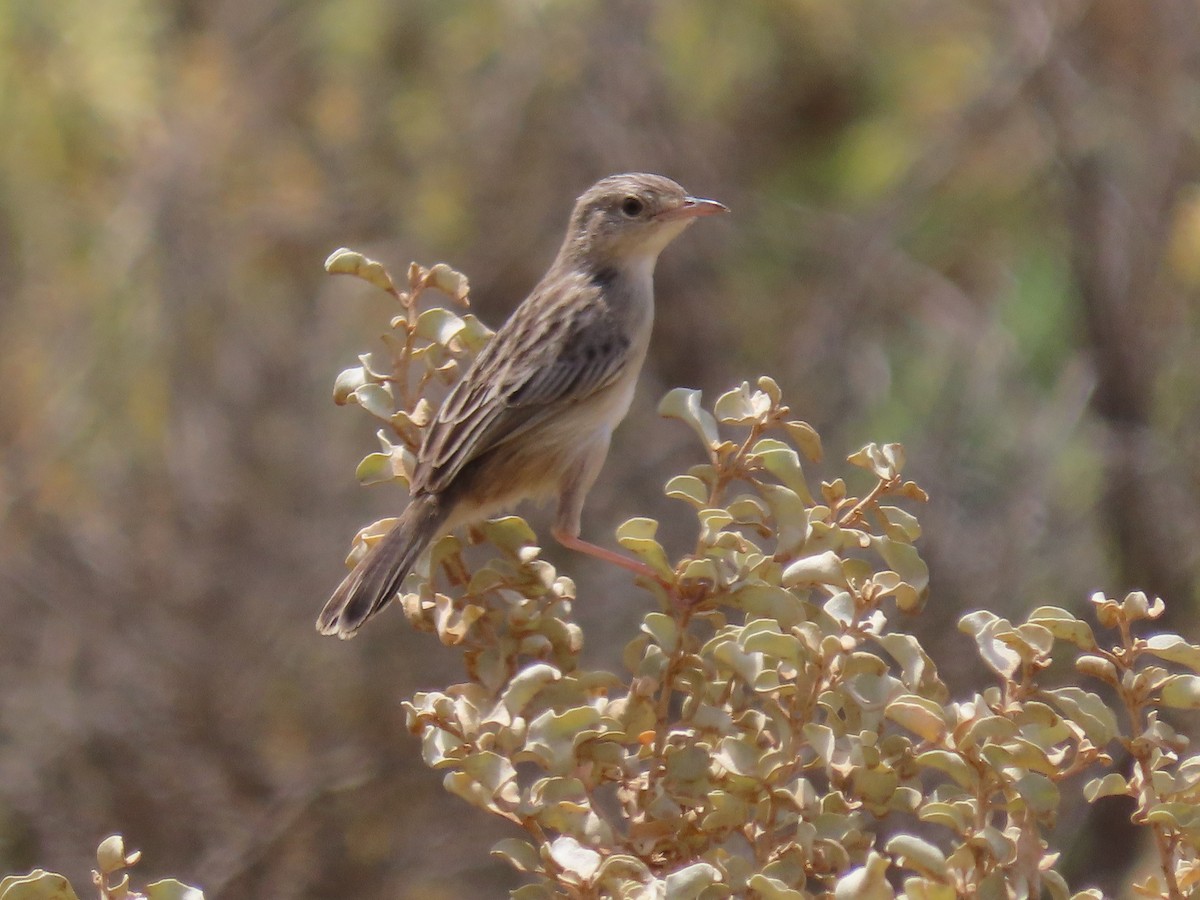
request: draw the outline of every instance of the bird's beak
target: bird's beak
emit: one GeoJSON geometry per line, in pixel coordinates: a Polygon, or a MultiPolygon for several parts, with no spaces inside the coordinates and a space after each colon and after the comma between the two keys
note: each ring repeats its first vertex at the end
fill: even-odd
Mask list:
{"type": "Polygon", "coordinates": [[[668,220],[689,219],[729,212],[727,207],[717,201],[686,196],[680,206],[660,213],[657,218],[661,220],[668,220]]]}

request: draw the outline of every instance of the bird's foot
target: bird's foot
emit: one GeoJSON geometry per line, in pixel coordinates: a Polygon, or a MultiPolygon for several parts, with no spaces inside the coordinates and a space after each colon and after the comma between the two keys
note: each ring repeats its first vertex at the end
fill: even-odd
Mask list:
{"type": "Polygon", "coordinates": [[[710,596],[714,586],[709,578],[669,578],[648,564],[568,534],[555,532],[554,536],[563,546],[617,566],[658,585],[667,595],[672,605],[681,612],[694,609],[710,596]]]}

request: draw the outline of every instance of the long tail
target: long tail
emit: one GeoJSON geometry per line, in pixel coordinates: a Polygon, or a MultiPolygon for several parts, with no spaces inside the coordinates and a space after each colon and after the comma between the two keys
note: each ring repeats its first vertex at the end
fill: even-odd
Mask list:
{"type": "Polygon", "coordinates": [[[392,530],[385,535],[342,581],[318,616],[316,627],[319,632],[345,639],[353,636],[358,629],[396,595],[404,579],[422,552],[438,533],[450,510],[435,495],[423,495],[412,499],[392,530]]]}

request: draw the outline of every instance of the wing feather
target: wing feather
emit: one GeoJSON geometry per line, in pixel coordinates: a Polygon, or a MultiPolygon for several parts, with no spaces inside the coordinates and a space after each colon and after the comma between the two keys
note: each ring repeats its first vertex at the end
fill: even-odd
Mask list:
{"type": "Polygon", "coordinates": [[[552,297],[542,288],[526,300],[493,338],[444,401],[422,444],[412,482],[413,491],[442,491],[467,464],[489,450],[530,430],[567,404],[580,402],[615,382],[627,362],[630,342],[605,305],[593,295],[601,289],[582,276],[556,283],[552,297]]]}

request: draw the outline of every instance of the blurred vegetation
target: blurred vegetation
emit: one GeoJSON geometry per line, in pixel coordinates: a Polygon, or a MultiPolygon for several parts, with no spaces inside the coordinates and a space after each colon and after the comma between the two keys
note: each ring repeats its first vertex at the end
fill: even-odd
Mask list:
{"type": "MultiPolygon", "coordinates": [[[[133,887],[130,869],[137,864],[141,857],[140,851],[127,852],[121,834],[107,836],[97,847],[97,868],[91,871],[92,884],[97,890],[100,900],[204,900],[202,891],[172,878],[162,879],[137,890],[133,887]]],[[[0,899],[5,900],[78,900],[78,895],[71,883],[61,874],[36,869],[24,875],[11,875],[0,878],[0,899]]]]}
{"type": "MultiPolygon", "coordinates": [[[[401,491],[360,491],[348,473],[375,438],[328,404],[328,383],[377,327],[384,300],[320,276],[319,261],[347,243],[391,264],[437,257],[469,273],[480,319],[496,325],[550,262],[574,196],[598,177],[617,171],[657,170],[731,206],[734,216],[671,247],[658,268],[659,317],[651,362],[589,506],[584,536],[600,540],[633,513],[672,519],[660,485],[692,451],[688,436],[655,416],[655,401],[673,384],[716,390],[768,370],[837,458],[870,439],[904,442],[912,475],[931,493],[921,543],[939,616],[924,620],[919,636],[948,682],[982,685],[989,680],[951,624],[970,607],[1010,616],[1049,602],[1085,614],[1088,594],[1141,588],[1167,598],[1171,627],[1188,632],[1200,568],[1200,306],[1200,12],[1187,0],[790,2],[342,2],[65,0],[0,6],[0,502],[0,872],[43,866],[86,884],[78,852],[118,827],[163,871],[203,885],[208,898],[498,896],[514,881],[485,851],[507,831],[469,824],[414,757],[397,696],[446,682],[450,661],[410,640],[402,615],[385,616],[351,647],[316,639],[311,618],[342,572],[340,552],[363,519],[398,511],[401,491]]],[[[1065,813],[1069,881],[1119,891],[1138,842],[1127,838],[1128,806],[1065,813]]],[[[644,611],[621,574],[566,556],[555,558],[596,601],[578,606],[596,664],[612,664],[644,611]]],[[[673,557],[695,538],[684,528],[658,535],[673,557]]]]}

